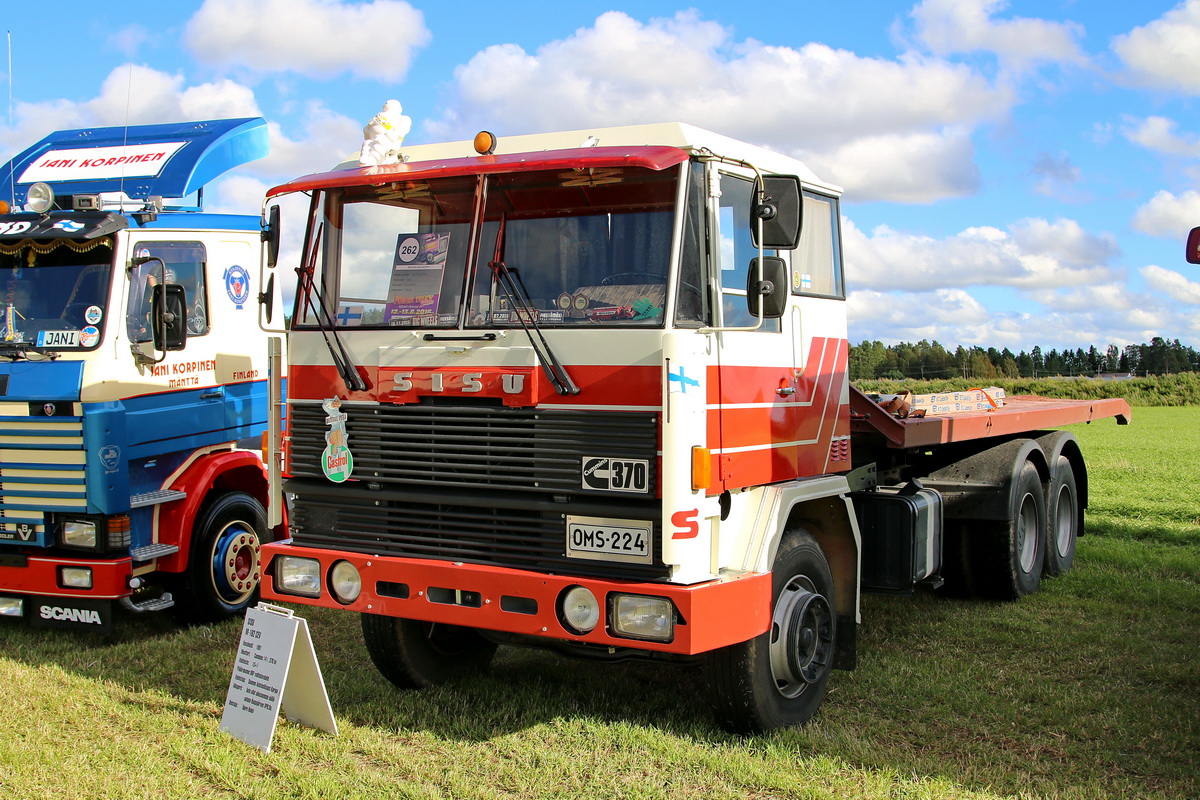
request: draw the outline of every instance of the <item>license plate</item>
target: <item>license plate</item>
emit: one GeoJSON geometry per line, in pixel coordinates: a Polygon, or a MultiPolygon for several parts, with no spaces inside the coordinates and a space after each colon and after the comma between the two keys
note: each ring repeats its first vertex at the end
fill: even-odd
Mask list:
{"type": "Polygon", "coordinates": [[[650,564],[652,560],[652,525],[647,521],[610,519],[575,516],[568,516],[566,520],[566,555],[575,558],[650,564]]]}

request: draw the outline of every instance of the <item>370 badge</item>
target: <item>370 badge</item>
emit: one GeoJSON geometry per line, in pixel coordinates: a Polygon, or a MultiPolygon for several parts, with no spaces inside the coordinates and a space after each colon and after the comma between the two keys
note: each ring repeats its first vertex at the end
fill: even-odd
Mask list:
{"type": "Polygon", "coordinates": [[[649,489],[649,462],[645,460],[632,460],[601,457],[582,457],[582,488],[605,491],[647,493],[649,489]]]}

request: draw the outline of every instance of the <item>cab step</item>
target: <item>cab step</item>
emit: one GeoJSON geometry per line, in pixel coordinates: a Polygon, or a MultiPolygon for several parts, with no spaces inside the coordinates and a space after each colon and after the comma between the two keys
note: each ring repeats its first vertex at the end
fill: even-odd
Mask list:
{"type": "Polygon", "coordinates": [[[130,496],[130,508],[136,508],[155,505],[169,502],[187,497],[187,493],[182,491],[174,490],[158,490],[130,496]]]}
{"type": "Polygon", "coordinates": [[[165,592],[161,596],[140,601],[135,601],[131,598],[127,597],[121,598],[120,602],[123,607],[135,613],[151,612],[164,610],[175,605],[174,599],[169,592],[165,592]]]}
{"type": "Polygon", "coordinates": [[[177,545],[162,543],[156,543],[131,549],[130,554],[135,562],[144,562],[163,557],[176,553],[181,548],[177,545]]]}

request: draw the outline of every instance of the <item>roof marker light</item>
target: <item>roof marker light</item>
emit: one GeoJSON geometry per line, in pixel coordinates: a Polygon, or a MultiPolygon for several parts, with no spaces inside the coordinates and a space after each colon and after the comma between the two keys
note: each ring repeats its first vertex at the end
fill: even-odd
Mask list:
{"type": "Polygon", "coordinates": [[[481,131],[474,136],[473,144],[474,148],[479,155],[492,155],[496,148],[498,142],[496,136],[488,131],[481,131]]]}

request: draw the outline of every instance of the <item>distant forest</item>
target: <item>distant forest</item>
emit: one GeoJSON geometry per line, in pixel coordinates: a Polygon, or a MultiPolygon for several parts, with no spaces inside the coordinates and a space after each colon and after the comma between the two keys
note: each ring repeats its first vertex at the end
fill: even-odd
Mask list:
{"type": "Polygon", "coordinates": [[[1008,349],[957,346],[955,350],[949,351],[935,340],[886,346],[877,340],[850,346],[849,361],[850,379],[855,380],[886,379],[935,379],[962,378],[985,379],[1101,376],[1106,375],[1134,376],[1163,375],[1200,371],[1200,352],[1175,340],[1155,337],[1150,343],[1120,347],[1111,343],[1104,351],[1092,346],[1087,349],[1044,351],[1035,345],[1030,352],[1013,353],[1008,349]]]}

